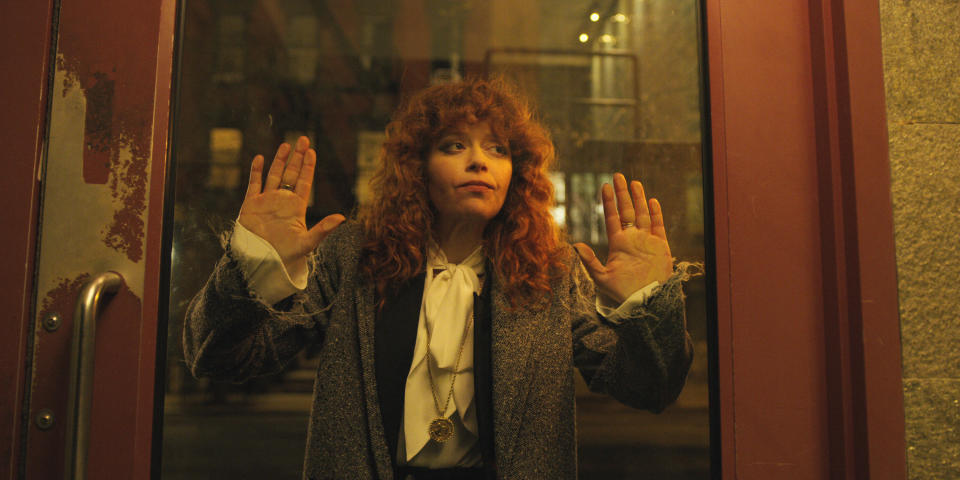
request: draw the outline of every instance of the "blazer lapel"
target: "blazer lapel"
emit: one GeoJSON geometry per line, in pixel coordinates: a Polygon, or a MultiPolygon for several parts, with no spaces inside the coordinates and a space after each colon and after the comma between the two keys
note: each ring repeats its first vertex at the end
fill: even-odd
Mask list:
{"type": "Polygon", "coordinates": [[[388,447],[386,443],[379,403],[376,379],[374,329],[375,331],[375,290],[373,284],[364,284],[357,289],[355,307],[357,312],[359,345],[362,377],[364,388],[364,402],[366,408],[370,447],[378,478],[388,479],[393,477],[393,469],[388,447]]]}
{"type": "Polygon", "coordinates": [[[374,333],[376,381],[382,422],[391,459],[395,459],[397,451],[399,428],[403,415],[406,379],[412,362],[416,340],[424,287],[425,274],[421,274],[404,284],[398,291],[386,297],[383,308],[375,314],[375,329],[374,333]]]}
{"type": "Polygon", "coordinates": [[[475,402],[479,434],[486,478],[495,478],[495,459],[492,388],[491,357],[491,289],[490,274],[485,276],[481,294],[474,296],[474,364],[475,402]]]}
{"type": "Polygon", "coordinates": [[[510,304],[506,294],[506,288],[501,279],[494,276],[493,281],[492,304],[491,347],[493,383],[494,424],[497,462],[501,466],[511,458],[517,434],[527,406],[526,400],[530,386],[530,354],[536,342],[538,315],[536,311],[526,308],[521,308],[512,312],[507,310],[510,304]]]}

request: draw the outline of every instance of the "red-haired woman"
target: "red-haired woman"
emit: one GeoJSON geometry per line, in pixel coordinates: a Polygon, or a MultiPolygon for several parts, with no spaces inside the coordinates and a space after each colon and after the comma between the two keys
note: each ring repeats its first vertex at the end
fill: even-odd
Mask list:
{"type": "Polygon", "coordinates": [[[578,368],[592,390],[607,393],[630,406],[660,411],[679,395],[693,354],[686,330],[681,285],[687,275],[673,264],[658,201],[646,199],[641,184],[618,175],[601,189],[610,251],[604,266],[588,246],[565,244],[550,214],[553,190],[546,171],[554,159],[553,144],[522,99],[501,82],[470,80],[427,88],[412,97],[391,121],[372,188],[374,200],[351,221],[334,214],[308,229],[304,221],[317,157],[305,137],[279,148],[262,184],[263,156],[254,158],[247,193],[229,247],[207,284],[192,302],[184,334],[185,359],[194,374],[234,380],[275,372],[306,345],[321,343],[303,474],[308,479],[464,478],[469,479],[576,479],[576,437],[574,419],[574,367],[578,368]]]}

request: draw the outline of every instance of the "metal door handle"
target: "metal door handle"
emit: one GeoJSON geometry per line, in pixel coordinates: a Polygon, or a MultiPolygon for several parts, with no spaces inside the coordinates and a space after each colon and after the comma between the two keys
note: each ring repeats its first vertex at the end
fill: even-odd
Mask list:
{"type": "Polygon", "coordinates": [[[114,272],[105,272],[86,282],[80,292],[74,317],[68,407],[66,418],[65,480],[80,480],[85,479],[94,372],[94,361],[96,321],[101,298],[115,294],[123,284],[122,276],[114,272]]]}

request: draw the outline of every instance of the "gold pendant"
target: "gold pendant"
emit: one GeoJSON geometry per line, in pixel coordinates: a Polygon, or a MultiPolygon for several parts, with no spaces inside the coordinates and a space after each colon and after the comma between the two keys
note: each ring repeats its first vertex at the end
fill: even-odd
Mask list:
{"type": "Polygon", "coordinates": [[[428,431],[430,438],[439,443],[443,443],[450,439],[454,431],[454,423],[449,418],[436,418],[429,425],[428,431]]]}

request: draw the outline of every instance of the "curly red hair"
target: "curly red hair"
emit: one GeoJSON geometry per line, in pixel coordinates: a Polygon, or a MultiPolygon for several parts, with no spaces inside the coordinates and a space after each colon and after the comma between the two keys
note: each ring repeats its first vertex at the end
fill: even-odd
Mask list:
{"type": "Polygon", "coordinates": [[[507,144],[512,157],[513,169],[509,190],[503,208],[487,225],[484,231],[484,251],[498,276],[504,280],[508,297],[513,306],[536,304],[549,293],[551,280],[566,271],[567,250],[550,212],[554,202],[553,187],[547,173],[555,158],[554,146],[547,131],[535,118],[529,103],[513,87],[502,80],[469,79],[461,82],[431,86],[413,95],[396,113],[386,129],[387,136],[381,150],[380,163],[371,181],[372,202],[358,213],[366,237],[359,266],[369,281],[374,282],[381,297],[422,272],[425,267],[426,246],[436,215],[427,191],[426,166],[429,152],[447,129],[483,121],[488,123],[493,134],[507,144]]]}

